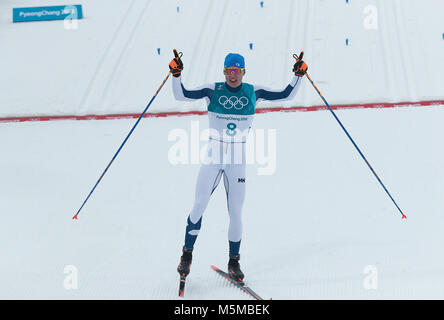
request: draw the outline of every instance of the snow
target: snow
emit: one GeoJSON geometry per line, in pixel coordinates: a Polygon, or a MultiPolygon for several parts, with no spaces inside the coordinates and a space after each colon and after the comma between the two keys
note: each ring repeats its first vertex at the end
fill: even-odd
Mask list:
{"type": "MultiPolygon", "coordinates": [[[[247,62],[245,81],[278,89],[285,87],[292,77],[293,54],[304,50],[310,73],[332,105],[374,102],[390,102],[444,99],[442,88],[444,63],[443,18],[444,3],[440,0],[424,0],[352,1],[348,4],[342,0],[265,1],[263,9],[256,0],[235,1],[175,0],[156,1],[136,0],[91,0],[65,1],[66,4],[83,4],[85,18],[79,21],[77,29],[65,30],[63,21],[11,24],[12,7],[36,5],[26,0],[2,0],[0,4],[0,38],[2,45],[0,52],[0,91],[5,94],[0,94],[0,117],[138,113],[157,89],[168,71],[167,66],[172,57],[172,47],[183,52],[185,85],[191,88],[206,83],[220,81],[224,56],[230,51],[243,53],[247,62]],[[367,29],[362,24],[368,16],[364,9],[374,5],[378,10],[378,29],[367,29]],[[345,38],[349,38],[349,46],[345,45],[345,38]]],[[[204,110],[205,106],[201,101],[185,105],[173,99],[168,81],[150,112],[204,110]]],[[[263,103],[258,107],[307,105],[321,105],[317,93],[307,84],[293,100],[285,103],[263,103]]],[[[59,0],[41,0],[38,5],[60,4],[59,0]]]]}
{"type": "MultiPolygon", "coordinates": [[[[328,111],[257,114],[255,121],[255,129],[277,129],[277,169],[274,175],[258,175],[258,163],[248,166],[247,196],[244,208],[244,235],[241,250],[241,262],[247,281],[258,294],[272,299],[354,299],[443,298],[443,259],[442,252],[444,154],[439,146],[444,134],[442,124],[443,107],[336,111],[341,119],[408,218],[404,221],[328,111]],[[376,266],[378,274],[377,290],[364,288],[366,266],[376,266]]],[[[170,131],[178,127],[190,132],[190,121],[199,121],[201,129],[207,126],[206,116],[144,118],[79,216],[78,222],[71,219],[133,124],[134,120],[26,122],[0,124],[2,140],[0,207],[3,219],[0,227],[3,261],[0,272],[2,277],[1,298],[124,299],[176,299],[178,287],[177,266],[183,241],[185,222],[193,201],[198,165],[171,165],[166,157],[173,143],[166,140],[170,131]],[[78,269],[78,290],[64,289],[65,267],[71,265],[78,269]]],[[[226,201],[223,186],[218,186],[204,215],[202,229],[196,244],[192,271],[187,281],[186,299],[249,299],[246,295],[229,285],[210,268],[211,263],[225,269],[228,254],[226,201]]]]}
{"type": "MultiPolygon", "coordinates": [[[[184,52],[184,81],[187,88],[222,79],[220,66],[227,51],[244,53],[248,65],[245,81],[280,89],[291,79],[292,54],[304,48],[310,74],[330,104],[443,100],[443,1],[435,0],[341,1],[265,1],[262,9],[256,1],[153,1],[81,0],[64,2],[84,5],[84,17],[77,30],[64,30],[63,21],[11,24],[11,8],[31,5],[29,0],[1,0],[0,4],[0,117],[140,113],[166,75],[172,47],[184,52]],[[372,4],[378,8],[379,28],[371,31],[362,27],[365,7],[372,4]]],[[[243,214],[244,229],[240,260],[248,285],[265,299],[443,299],[444,191],[443,110],[443,106],[340,110],[336,113],[408,218],[401,216],[329,111],[257,113],[252,130],[276,130],[276,171],[270,175],[259,175],[260,162],[247,166],[247,194],[243,214]]],[[[184,238],[186,219],[193,203],[198,164],[171,164],[167,155],[174,142],[167,139],[172,130],[181,129],[190,134],[196,120],[202,130],[207,127],[207,117],[194,115],[143,119],[83,209],[77,221],[72,218],[133,125],[136,119],[0,123],[0,237],[2,260],[0,267],[0,299],[177,299],[179,280],[176,270],[184,238]],[[77,286],[71,289],[69,280],[76,274],[77,286]]],[[[210,269],[211,263],[224,269],[228,261],[228,218],[224,187],[219,184],[204,215],[186,288],[186,299],[249,299],[210,269]]],[[[174,100],[169,79],[148,112],[204,110],[203,101],[185,104],[174,100]]],[[[322,105],[322,101],[306,80],[296,98],[286,104],[261,102],[257,107],[322,105]]],[[[32,5],[61,4],[52,0],[42,0],[32,5]]]]}

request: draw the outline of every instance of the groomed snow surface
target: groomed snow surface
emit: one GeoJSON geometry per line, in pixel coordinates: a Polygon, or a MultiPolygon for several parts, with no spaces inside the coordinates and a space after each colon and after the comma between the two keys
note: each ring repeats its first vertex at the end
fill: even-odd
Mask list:
{"type": "MultiPolygon", "coordinates": [[[[241,262],[248,284],[266,299],[444,299],[444,259],[442,254],[444,221],[444,167],[442,106],[431,107],[336,111],[341,119],[408,218],[403,219],[328,111],[308,112],[284,112],[257,114],[254,129],[276,129],[276,172],[271,175],[257,175],[261,163],[248,166],[247,195],[244,207],[244,234],[241,249],[241,262]]],[[[66,121],[1,123],[0,194],[2,261],[0,268],[0,298],[121,299],[176,299],[178,290],[177,266],[183,242],[186,219],[193,203],[195,183],[199,165],[172,165],[168,159],[168,152],[175,142],[167,140],[173,129],[191,130],[192,121],[199,121],[201,129],[207,127],[207,116],[144,118],[76,220],[71,219],[134,123],[134,119],[95,121],[66,121]],[[77,273],[77,289],[70,289],[74,269],[77,273]]],[[[203,219],[202,229],[196,244],[191,274],[187,279],[186,299],[249,299],[240,290],[232,286],[210,269],[211,263],[225,269],[228,261],[227,227],[228,219],[224,187],[222,182],[213,195],[203,219]]]]}
{"type": "MultiPolygon", "coordinates": [[[[443,100],[444,66],[444,20],[442,16],[444,4],[443,0],[351,0],[348,4],[343,0],[291,0],[265,1],[262,9],[258,0],[63,0],[1,0],[0,5],[0,91],[0,117],[50,116],[137,113],[152,95],[168,72],[167,66],[172,57],[173,47],[183,52],[184,73],[184,86],[191,88],[207,83],[221,81],[224,57],[229,52],[239,52],[245,56],[246,64],[245,82],[277,89],[284,88],[291,79],[294,60],[291,55],[304,51],[310,74],[332,105],[341,104],[436,100],[443,100]],[[83,4],[84,19],[78,21],[78,29],[65,29],[63,21],[46,21],[34,23],[11,23],[12,7],[19,7],[61,4],[83,4]],[[363,26],[369,19],[373,23],[371,28],[363,26]]],[[[205,110],[205,105],[200,101],[184,104],[174,99],[169,80],[150,109],[151,112],[205,110]]],[[[302,87],[295,99],[284,102],[265,102],[257,107],[309,106],[322,104],[314,90],[308,85],[302,87]]]]}
{"type": "MultiPolygon", "coordinates": [[[[139,114],[167,74],[173,47],[184,53],[184,85],[188,88],[223,80],[222,65],[227,52],[239,52],[245,56],[247,73],[243,81],[276,89],[284,88],[292,78],[293,54],[304,50],[309,73],[331,105],[443,100],[444,4],[443,0],[374,0],[332,1],[299,0],[261,1],[153,0],[66,0],[65,4],[83,4],[84,16],[77,29],[67,30],[62,21],[12,24],[12,7],[61,5],[57,0],[1,0],[0,13],[0,118],[44,116],[139,114]],[[363,26],[371,11],[377,14],[377,29],[363,26]]],[[[271,175],[259,175],[257,170],[267,166],[258,161],[247,167],[247,193],[243,214],[244,230],[241,251],[241,264],[248,284],[265,299],[443,299],[444,189],[443,106],[361,109],[335,111],[408,218],[404,220],[329,111],[257,113],[252,130],[276,130],[276,170],[271,175]]],[[[201,129],[208,127],[206,115],[143,119],[76,220],[71,220],[136,120],[135,119],[31,122],[0,122],[0,299],[177,299],[179,279],[176,269],[181,254],[187,217],[192,205],[199,164],[172,164],[168,156],[175,142],[167,139],[174,130],[182,129],[189,135],[197,121],[201,129]]],[[[228,216],[223,182],[210,199],[195,248],[191,273],[187,279],[186,299],[250,299],[211,270],[211,263],[225,269],[228,261],[228,216]]],[[[185,103],[173,100],[169,78],[148,112],[205,111],[204,102],[185,103]]],[[[284,103],[261,102],[257,108],[321,106],[322,101],[306,79],[295,99],[284,103]]]]}

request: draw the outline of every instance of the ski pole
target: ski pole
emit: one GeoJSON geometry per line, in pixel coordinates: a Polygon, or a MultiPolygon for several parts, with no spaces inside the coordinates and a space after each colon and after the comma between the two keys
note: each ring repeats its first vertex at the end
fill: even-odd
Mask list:
{"type": "MultiPolygon", "coordinates": [[[[401,214],[403,219],[407,219],[407,217],[402,211],[385,186],[372,167],[355,142],[350,135],[331,107],[330,106],[322,94],[308,74],[309,73],[305,73],[308,79],[332,114],[343,130],[354,146],[371,171],[385,191],[396,207],[401,214]]],[[[299,57],[295,54],[293,54],[293,57],[298,60],[302,60],[304,54],[303,50],[299,57]]]]}
{"type": "Polygon", "coordinates": [[[73,217],[72,219],[73,219],[77,220],[80,212],[92,194],[115,159],[131,135],[142,118],[159,92],[169,77],[171,73],[172,72],[169,72],[156,92],[144,110],[138,118],[136,122],[122,143],[101,175],[90,192],[77,212],[73,217]]]}

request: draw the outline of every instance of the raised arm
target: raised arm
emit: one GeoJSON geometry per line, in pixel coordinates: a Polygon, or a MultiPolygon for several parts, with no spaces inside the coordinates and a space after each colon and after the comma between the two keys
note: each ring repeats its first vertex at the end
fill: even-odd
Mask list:
{"type": "Polygon", "coordinates": [[[256,101],[264,100],[279,101],[284,101],[293,99],[299,89],[301,83],[302,77],[295,76],[289,84],[282,90],[277,91],[261,86],[256,86],[255,84],[256,101]]]}
{"type": "Polygon", "coordinates": [[[207,102],[211,100],[212,95],[214,91],[214,84],[207,84],[203,85],[191,90],[187,90],[183,85],[181,80],[181,76],[177,77],[173,77],[172,82],[173,93],[176,100],[183,101],[191,101],[204,98],[208,99],[207,102]]]}

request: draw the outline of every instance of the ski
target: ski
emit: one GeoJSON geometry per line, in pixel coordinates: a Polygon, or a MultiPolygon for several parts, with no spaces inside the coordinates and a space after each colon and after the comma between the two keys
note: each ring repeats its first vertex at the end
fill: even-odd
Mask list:
{"type": "Polygon", "coordinates": [[[185,283],[186,277],[182,277],[181,275],[180,279],[179,290],[179,297],[184,297],[185,283]]]}
{"type": "Polygon", "coordinates": [[[234,279],[227,273],[223,271],[217,267],[211,264],[211,268],[224,278],[237,287],[252,297],[257,300],[263,300],[259,295],[255,293],[252,289],[245,285],[246,284],[242,281],[238,281],[234,279]]]}

